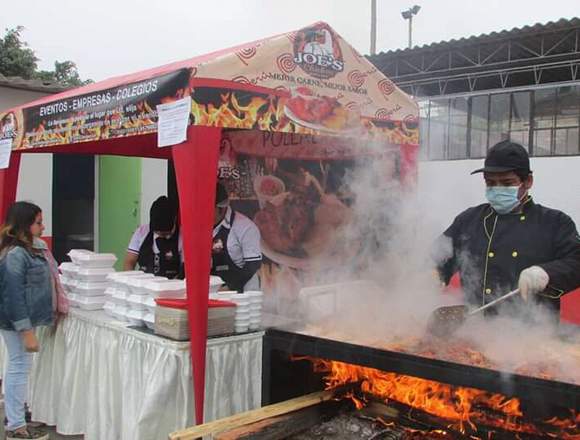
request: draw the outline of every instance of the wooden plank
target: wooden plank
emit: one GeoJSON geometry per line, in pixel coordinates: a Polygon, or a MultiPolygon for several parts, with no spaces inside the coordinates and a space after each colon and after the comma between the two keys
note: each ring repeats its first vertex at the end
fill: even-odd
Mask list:
{"type": "Polygon", "coordinates": [[[213,440],[281,440],[310,428],[321,421],[321,413],[319,405],[311,407],[263,420],[215,435],[213,440]]]}
{"type": "Polygon", "coordinates": [[[238,414],[218,420],[182,430],[169,434],[169,440],[192,440],[209,435],[213,435],[249,424],[295,411],[315,405],[333,399],[337,390],[328,390],[310,394],[254,410],[238,414]]]}

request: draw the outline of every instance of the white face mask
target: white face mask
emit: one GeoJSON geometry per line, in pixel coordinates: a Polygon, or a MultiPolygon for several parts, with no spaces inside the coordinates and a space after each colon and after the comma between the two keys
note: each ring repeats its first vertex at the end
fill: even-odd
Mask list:
{"type": "Polygon", "coordinates": [[[486,197],[493,209],[499,214],[506,214],[514,210],[520,203],[520,199],[518,198],[518,194],[520,186],[495,186],[486,188],[486,197]]]}

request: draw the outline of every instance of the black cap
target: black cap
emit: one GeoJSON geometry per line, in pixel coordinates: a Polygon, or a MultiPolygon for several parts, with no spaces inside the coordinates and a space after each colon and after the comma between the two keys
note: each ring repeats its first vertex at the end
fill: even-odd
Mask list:
{"type": "Polygon", "coordinates": [[[222,183],[218,182],[216,188],[216,193],[215,202],[216,206],[224,207],[227,206],[228,200],[228,195],[227,191],[225,187],[222,183]]]}
{"type": "Polygon", "coordinates": [[[149,225],[151,231],[171,231],[175,225],[177,210],[176,205],[169,199],[165,196],[161,196],[153,202],[150,211],[150,220],[149,225]]]}
{"type": "Polygon", "coordinates": [[[520,171],[531,174],[529,157],[528,152],[519,144],[506,140],[496,144],[488,151],[483,168],[475,170],[471,174],[483,172],[495,173],[511,171],[520,171]]]}

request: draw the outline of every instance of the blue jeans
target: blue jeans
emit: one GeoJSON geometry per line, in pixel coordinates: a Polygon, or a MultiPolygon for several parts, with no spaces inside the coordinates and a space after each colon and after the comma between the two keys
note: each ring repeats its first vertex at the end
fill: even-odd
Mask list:
{"type": "Polygon", "coordinates": [[[11,431],[17,429],[26,425],[25,416],[25,403],[28,391],[28,380],[32,362],[33,355],[25,350],[20,334],[16,331],[0,330],[6,346],[8,357],[8,363],[4,377],[3,383],[5,406],[5,412],[8,422],[6,429],[11,431]]]}

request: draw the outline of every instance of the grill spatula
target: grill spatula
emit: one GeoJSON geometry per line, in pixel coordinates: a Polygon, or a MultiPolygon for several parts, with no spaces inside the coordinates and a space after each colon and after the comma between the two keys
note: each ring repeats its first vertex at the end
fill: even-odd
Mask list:
{"type": "Polygon", "coordinates": [[[488,303],[483,306],[470,311],[468,307],[464,305],[445,306],[437,308],[431,315],[427,325],[427,331],[436,336],[441,337],[447,336],[455,332],[467,319],[520,293],[518,288],[503,296],[488,303]]]}

